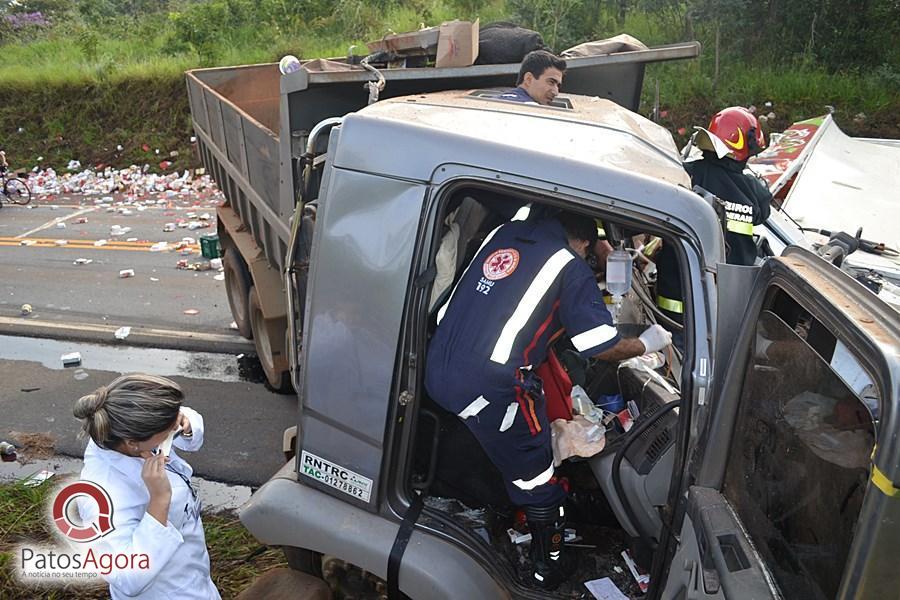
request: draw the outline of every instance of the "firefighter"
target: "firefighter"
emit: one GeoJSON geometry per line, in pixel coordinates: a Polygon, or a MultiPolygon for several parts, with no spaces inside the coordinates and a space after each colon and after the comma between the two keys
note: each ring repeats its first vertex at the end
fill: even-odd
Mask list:
{"type": "MultiPolygon", "coordinates": [[[[698,128],[693,141],[702,151],[702,159],[684,163],[693,183],[714,194],[725,202],[726,221],[725,230],[727,264],[753,266],[757,255],[757,248],[753,236],[753,226],[764,222],[769,216],[772,197],[765,184],[760,178],[744,172],[748,159],[762,151],[765,146],[765,139],[757,119],[750,111],[742,107],[730,107],[718,112],[712,119],[708,129],[698,128]]],[[[683,323],[683,295],[675,249],[665,244],[658,259],[657,304],[668,316],[679,323],[683,323]]],[[[676,336],[676,343],[680,344],[680,336],[676,336]]]]}
{"type": "Polygon", "coordinates": [[[527,206],[512,220],[491,232],[437,315],[437,328],[428,349],[425,386],[432,400],[464,421],[500,472],[512,502],[524,508],[532,535],[531,553],[534,584],[551,590],[571,575],[575,562],[563,554],[565,489],[555,480],[550,430],[541,381],[534,371],[545,359],[549,338],[563,328],[580,355],[615,361],[659,350],[671,343],[671,334],[656,324],[636,338],[619,337],[590,267],[584,259],[597,239],[597,227],[593,219],[565,213],[553,218],[524,217],[527,206]]]}

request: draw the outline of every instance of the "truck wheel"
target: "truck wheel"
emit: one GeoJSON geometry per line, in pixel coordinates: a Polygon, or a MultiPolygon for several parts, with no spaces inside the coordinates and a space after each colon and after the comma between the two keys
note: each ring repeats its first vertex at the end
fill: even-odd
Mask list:
{"type": "Polygon", "coordinates": [[[322,566],[323,555],[319,553],[311,550],[296,547],[284,546],[282,549],[288,564],[290,568],[299,571],[321,578],[323,573],[322,566]]]}
{"type": "Polygon", "coordinates": [[[264,318],[256,288],[252,287],[249,294],[249,319],[257,353],[269,386],[278,393],[292,393],[292,387],[288,359],[284,354],[286,346],[285,341],[287,326],[285,318],[268,320],[264,318]]]}
{"type": "Polygon", "coordinates": [[[248,304],[249,293],[251,286],[251,279],[246,265],[236,248],[227,248],[222,261],[225,278],[226,293],[233,318],[240,334],[247,339],[253,339],[253,334],[250,319],[248,304]]]}

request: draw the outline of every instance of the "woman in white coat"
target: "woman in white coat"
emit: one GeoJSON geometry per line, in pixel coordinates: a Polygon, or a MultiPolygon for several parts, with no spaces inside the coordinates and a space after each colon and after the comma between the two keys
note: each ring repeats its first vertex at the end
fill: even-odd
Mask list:
{"type": "MultiPolygon", "coordinates": [[[[217,600],[220,596],[210,577],[210,564],[200,513],[200,502],[190,481],[193,468],[168,447],[170,443],[185,451],[196,451],[203,442],[203,420],[199,413],[182,405],[183,392],[176,383],[166,378],[147,375],[126,375],[78,400],[73,411],[89,438],[80,479],[100,484],[112,501],[113,529],[96,542],[101,551],[147,557],[139,568],[113,569],[104,576],[109,585],[112,598],[162,599],[167,598],[217,600]]],[[[78,510],[84,523],[96,522],[99,510],[95,502],[79,497],[78,510]]]]}

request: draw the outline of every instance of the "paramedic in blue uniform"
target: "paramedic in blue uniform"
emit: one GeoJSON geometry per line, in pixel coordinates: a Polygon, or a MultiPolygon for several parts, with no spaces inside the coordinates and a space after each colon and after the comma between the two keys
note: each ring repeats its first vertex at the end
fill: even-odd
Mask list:
{"type": "Polygon", "coordinates": [[[500,99],[544,105],[550,105],[558,94],[566,69],[566,61],[544,50],[537,50],[530,53],[523,59],[517,81],[517,87],[499,96],[500,99]]]}
{"type": "Polygon", "coordinates": [[[545,359],[549,338],[563,328],[580,355],[614,362],[661,349],[670,343],[671,335],[656,324],[636,338],[621,338],[612,322],[592,271],[584,259],[597,238],[596,225],[592,218],[564,213],[552,218],[527,218],[525,206],[514,219],[491,232],[438,313],[437,326],[427,355],[426,388],[432,399],[464,421],[503,476],[511,501],[525,509],[532,537],[533,576],[536,584],[551,590],[570,575],[575,561],[563,560],[564,502],[567,492],[555,481],[550,431],[540,379],[533,372],[545,359]]]}

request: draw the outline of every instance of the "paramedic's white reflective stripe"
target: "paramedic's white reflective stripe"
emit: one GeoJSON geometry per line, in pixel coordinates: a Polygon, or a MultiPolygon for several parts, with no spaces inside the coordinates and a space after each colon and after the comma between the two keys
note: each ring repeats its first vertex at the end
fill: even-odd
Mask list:
{"type": "MultiPolygon", "coordinates": [[[[451,301],[457,289],[459,284],[465,277],[469,269],[475,261],[474,258],[467,267],[458,281],[446,302],[439,310],[437,315],[436,324],[439,325],[442,320],[451,301]]],[[[497,227],[488,234],[484,240],[476,253],[476,257],[489,242],[502,225],[497,227]]]]}
{"type": "Polygon", "coordinates": [[[548,469],[533,479],[526,481],[521,480],[521,479],[513,481],[514,485],[523,490],[529,491],[550,481],[554,473],[554,469],[552,461],[548,469]]]}
{"type": "Polygon", "coordinates": [[[515,418],[518,408],[518,402],[512,402],[508,407],[505,414],[499,429],[500,432],[504,432],[510,428],[514,422],[515,418]]]}
{"type": "Polygon", "coordinates": [[[468,418],[468,417],[477,415],[483,408],[490,403],[482,396],[480,396],[462,411],[457,415],[463,420],[468,418]]]}
{"type": "Polygon", "coordinates": [[[571,342],[578,351],[582,352],[589,349],[603,344],[614,338],[617,334],[616,328],[612,326],[604,324],[577,335],[571,338],[571,342]]]}
{"type": "Polygon", "coordinates": [[[505,364],[508,360],[517,336],[532,316],[538,305],[566,264],[575,257],[568,249],[561,249],[548,259],[524,294],[513,314],[504,326],[500,336],[491,355],[491,361],[496,363],[505,364]]]}
{"type": "Polygon", "coordinates": [[[512,217],[511,221],[526,221],[530,213],[531,207],[531,203],[529,203],[519,209],[516,214],[512,217]]]}

